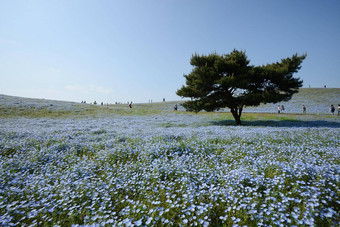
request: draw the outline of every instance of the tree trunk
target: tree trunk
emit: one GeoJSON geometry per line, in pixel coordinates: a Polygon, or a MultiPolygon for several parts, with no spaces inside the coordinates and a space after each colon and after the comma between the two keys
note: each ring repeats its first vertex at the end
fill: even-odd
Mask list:
{"type": "Polygon", "coordinates": [[[236,115],[237,116],[234,116],[236,123],[236,125],[240,126],[241,124],[240,116],[236,115]]]}
{"type": "Polygon", "coordinates": [[[234,109],[231,109],[231,113],[232,113],[236,123],[236,125],[241,125],[241,121],[240,119],[242,111],[242,108],[239,109],[239,112],[237,108],[234,109]]]}

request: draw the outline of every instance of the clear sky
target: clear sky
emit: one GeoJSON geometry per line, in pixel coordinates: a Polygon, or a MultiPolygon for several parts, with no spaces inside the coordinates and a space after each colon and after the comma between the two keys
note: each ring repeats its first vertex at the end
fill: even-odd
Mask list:
{"type": "Polygon", "coordinates": [[[340,87],[340,74],[338,68],[340,64],[340,1],[288,0],[282,1],[242,0],[238,1],[200,0],[100,0],[96,1],[92,0],[1,0],[0,5],[0,94],[37,98],[73,101],[102,102],[108,103],[133,101],[142,102],[180,99],[175,93],[185,82],[183,75],[191,72],[190,59],[193,53],[206,54],[214,52],[225,55],[234,49],[245,50],[251,64],[258,65],[275,62],[283,58],[290,57],[295,53],[302,54],[307,53],[307,57],[302,64],[302,68],[295,76],[304,80],[304,87],[321,87],[325,84],[329,87],[340,87]]]}

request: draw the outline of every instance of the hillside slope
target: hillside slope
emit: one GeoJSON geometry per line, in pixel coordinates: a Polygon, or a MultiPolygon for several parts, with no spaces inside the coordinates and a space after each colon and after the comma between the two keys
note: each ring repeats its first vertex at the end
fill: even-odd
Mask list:
{"type": "Polygon", "coordinates": [[[302,113],[302,106],[305,105],[307,109],[307,113],[322,114],[328,114],[330,111],[330,105],[333,104],[337,109],[337,105],[340,104],[340,88],[302,88],[299,92],[293,96],[291,100],[287,102],[283,102],[272,104],[261,105],[257,107],[251,107],[244,110],[246,112],[266,112],[270,113],[273,112],[277,112],[277,105],[284,105],[286,113],[302,113]]]}
{"type": "MultiPolygon", "coordinates": [[[[162,102],[156,103],[134,104],[131,111],[126,104],[104,106],[62,101],[58,101],[42,99],[35,99],[18,97],[3,95],[0,94],[0,116],[19,115],[36,112],[49,113],[68,114],[66,115],[77,113],[88,114],[90,113],[95,114],[102,113],[107,114],[109,109],[110,113],[125,114],[143,114],[167,112],[173,110],[173,106],[177,103],[180,111],[185,111],[185,109],[179,105],[184,101],[162,102]]],[[[337,105],[340,104],[340,88],[302,88],[290,101],[273,104],[261,105],[257,107],[246,107],[243,112],[273,113],[276,113],[278,105],[285,105],[285,113],[302,113],[302,105],[307,106],[307,113],[320,114],[330,114],[330,109],[329,108],[332,103],[337,109],[337,105]]],[[[229,112],[228,108],[221,111],[229,112]]]]}

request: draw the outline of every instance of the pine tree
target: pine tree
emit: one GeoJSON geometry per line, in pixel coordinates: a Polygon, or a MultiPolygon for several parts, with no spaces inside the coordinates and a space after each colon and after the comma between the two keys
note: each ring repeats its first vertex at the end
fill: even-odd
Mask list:
{"type": "Polygon", "coordinates": [[[257,106],[263,103],[274,103],[290,100],[293,94],[297,93],[302,84],[302,80],[293,77],[293,74],[297,72],[301,67],[302,61],[306,58],[306,54],[299,56],[296,54],[289,58],[283,59],[279,62],[260,66],[249,65],[249,61],[244,51],[233,50],[230,54],[223,55],[219,55],[215,53],[207,55],[193,55],[190,62],[193,67],[192,72],[187,75],[183,75],[186,79],[186,85],[181,87],[176,93],[182,97],[190,97],[191,101],[187,101],[182,104],[187,110],[198,112],[202,110],[211,112],[225,107],[229,108],[235,120],[237,125],[241,125],[241,115],[244,107],[251,106],[257,106]]]}

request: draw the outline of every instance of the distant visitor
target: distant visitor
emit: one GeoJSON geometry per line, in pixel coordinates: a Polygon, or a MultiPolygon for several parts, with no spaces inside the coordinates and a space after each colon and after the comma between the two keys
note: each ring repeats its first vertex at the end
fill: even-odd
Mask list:
{"type": "Polygon", "coordinates": [[[333,103],[330,108],[332,115],[334,115],[335,110],[335,106],[334,108],[333,103]]]}
{"type": "Polygon", "coordinates": [[[175,104],[174,107],[174,111],[177,111],[177,104],[175,104]]]}
{"type": "Polygon", "coordinates": [[[303,114],[307,113],[306,112],[306,106],[304,104],[302,108],[303,114]]]}

